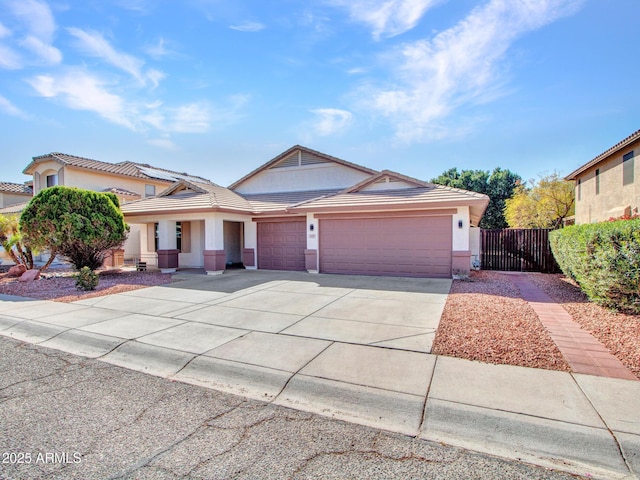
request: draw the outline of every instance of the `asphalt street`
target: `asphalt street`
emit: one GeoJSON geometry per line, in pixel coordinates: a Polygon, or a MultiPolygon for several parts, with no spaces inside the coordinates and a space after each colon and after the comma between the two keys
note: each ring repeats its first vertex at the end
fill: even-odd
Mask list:
{"type": "Polygon", "coordinates": [[[479,478],[504,479],[576,479],[572,475],[350,423],[144,374],[98,361],[0,337],[0,431],[1,451],[0,478],[7,479],[183,479],[385,478],[456,479],[479,478]]]}

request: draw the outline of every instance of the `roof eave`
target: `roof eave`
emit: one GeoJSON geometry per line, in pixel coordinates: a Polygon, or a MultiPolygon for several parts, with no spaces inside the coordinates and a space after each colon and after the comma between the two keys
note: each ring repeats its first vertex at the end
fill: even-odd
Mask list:
{"type": "Polygon", "coordinates": [[[633,143],[640,140],[640,130],[637,131],[597,156],[593,159],[564,177],[565,180],[570,181],[574,181],[582,173],[592,168],[633,143]]]}

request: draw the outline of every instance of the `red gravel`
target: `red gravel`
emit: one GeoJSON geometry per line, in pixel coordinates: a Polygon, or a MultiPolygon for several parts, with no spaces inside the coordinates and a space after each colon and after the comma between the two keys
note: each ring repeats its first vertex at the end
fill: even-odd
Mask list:
{"type": "Polygon", "coordinates": [[[33,282],[24,283],[9,277],[5,274],[0,274],[0,294],[14,295],[47,300],[52,300],[62,302],[69,302],[144,288],[150,286],[163,285],[171,282],[171,275],[163,274],[156,272],[137,272],[114,270],[100,272],[97,290],[84,292],[76,289],[75,281],[70,272],[55,272],[59,275],[62,274],[67,276],[58,276],[50,278],[41,278],[33,282]]]}
{"type": "Polygon", "coordinates": [[[492,272],[473,272],[468,280],[454,280],[433,345],[432,353],[497,364],[505,364],[564,371],[570,371],[568,364],[528,303],[521,298],[518,288],[511,282],[508,275],[492,272]]]}
{"type": "Polygon", "coordinates": [[[583,329],[587,331],[606,346],[624,365],[640,378],[640,315],[630,315],[614,312],[589,301],[584,293],[571,281],[562,275],[547,275],[537,274],[528,276],[535,284],[570,313],[575,321],[581,325],[583,329]]]}

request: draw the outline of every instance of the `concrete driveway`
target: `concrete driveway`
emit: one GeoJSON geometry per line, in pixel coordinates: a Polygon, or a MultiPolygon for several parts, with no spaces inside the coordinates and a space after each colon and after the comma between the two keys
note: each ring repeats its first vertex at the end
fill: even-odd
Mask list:
{"type": "Polygon", "coordinates": [[[39,301],[3,302],[4,323],[16,320],[2,333],[11,337],[156,375],[319,413],[331,411],[339,417],[404,433],[416,434],[422,421],[423,406],[435,360],[429,353],[451,284],[451,280],[329,275],[314,275],[298,272],[239,271],[217,276],[177,274],[176,283],[65,304],[39,301]]]}

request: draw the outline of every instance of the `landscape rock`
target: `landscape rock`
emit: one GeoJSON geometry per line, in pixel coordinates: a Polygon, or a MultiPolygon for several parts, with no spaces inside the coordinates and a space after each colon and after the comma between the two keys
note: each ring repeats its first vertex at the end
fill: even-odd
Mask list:
{"type": "Polygon", "coordinates": [[[8,276],[11,277],[19,277],[23,275],[26,271],[27,270],[25,266],[21,264],[17,265],[15,265],[11,267],[8,271],[8,276]]]}
{"type": "Polygon", "coordinates": [[[37,269],[30,269],[25,272],[20,276],[19,281],[20,282],[31,282],[39,278],[40,276],[40,271],[37,269]]]}

